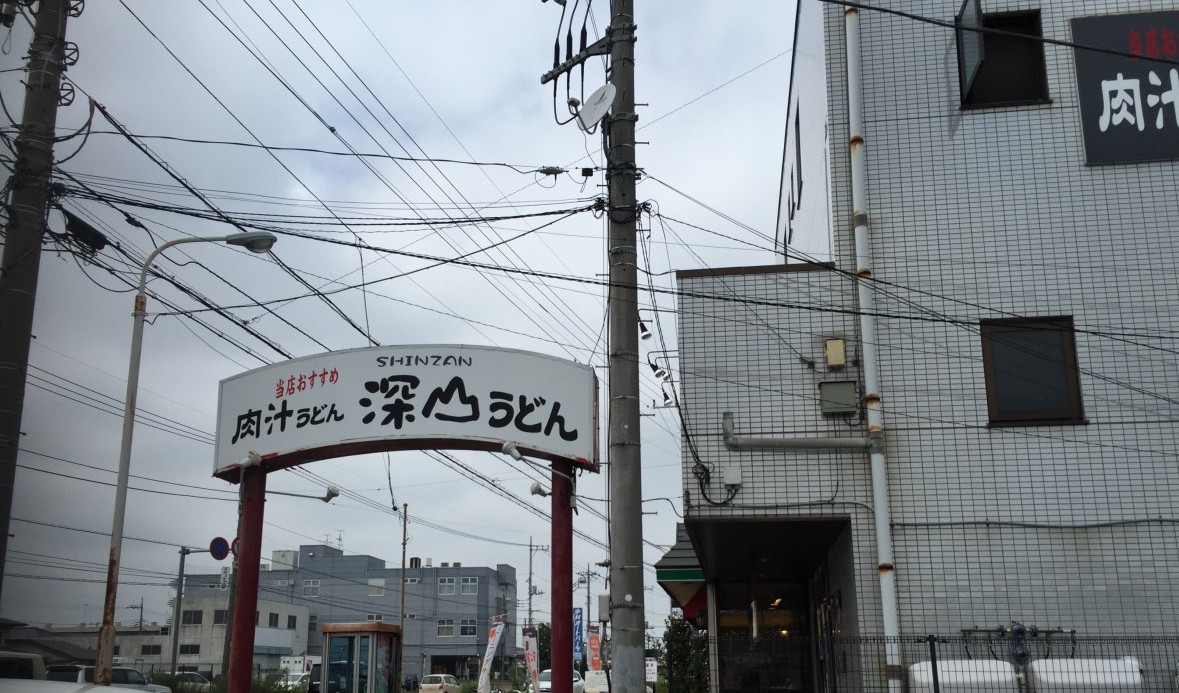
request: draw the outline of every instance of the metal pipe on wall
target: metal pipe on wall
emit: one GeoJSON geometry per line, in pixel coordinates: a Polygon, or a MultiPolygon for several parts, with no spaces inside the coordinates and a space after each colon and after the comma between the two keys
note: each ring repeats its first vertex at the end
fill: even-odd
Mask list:
{"type": "Polygon", "coordinates": [[[877,351],[878,337],[876,326],[874,294],[869,282],[872,276],[873,257],[866,197],[867,168],[863,124],[860,20],[858,9],[849,8],[845,11],[846,57],[849,120],[849,151],[851,168],[852,212],[857,273],[857,288],[868,434],[871,441],[870,464],[873,500],[873,510],[880,588],[882,623],[885,638],[886,672],[891,693],[901,693],[903,676],[899,638],[900,632],[895,570],[891,532],[891,515],[887,482],[887,467],[884,446],[884,427],[877,351]]]}

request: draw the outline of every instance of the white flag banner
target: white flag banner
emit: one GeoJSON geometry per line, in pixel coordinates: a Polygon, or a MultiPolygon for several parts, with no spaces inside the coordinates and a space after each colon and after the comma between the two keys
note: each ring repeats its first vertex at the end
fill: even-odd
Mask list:
{"type": "Polygon", "coordinates": [[[539,666],[538,637],[536,628],[527,627],[523,629],[524,652],[528,675],[531,682],[531,686],[530,690],[535,693],[539,690],[539,666]]]}
{"type": "Polygon", "coordinates": [[[478,693],[490,693],[490,676],[493,660],[505,627],[504,617],[500,616],[493,620],[493,624],[489,632],[487,649],[482,664],[478,681],[478,693]]]}

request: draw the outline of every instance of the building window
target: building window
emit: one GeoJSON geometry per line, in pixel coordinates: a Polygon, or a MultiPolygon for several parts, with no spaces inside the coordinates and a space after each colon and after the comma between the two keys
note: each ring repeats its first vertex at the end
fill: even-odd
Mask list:
{"type": "Polygon", "coordinates": [[[181,616],[181,621],[182,625],[199,625],[203,623],[203,610],[183,610],[181,616]]]}
{"type": "Polygon", "coordinates": [[[442,578],[438,578],[438,595],[455,595],[455,577],[444,577],[442,578]]]}
{"type": "Polygon", "coordinates": [[[227,609],[215,609],[213,613],[213,625],[224,625],[227,623],[228,611],[227,609]]]}
{"type": "Polygon", "coordinates": [[[297,615],[288,615],[287,620],[287,629],[293,630],[297,629],[297,615]]]}
{"type": "Polygon", "coordinates": [[[366,620],[370,622],[383,622],[383,614],[375,613],[367,614],[366,620]]]}
{"type": "Polygon", "coordinates": [[[180,644],[178,648],[178,654],[183,655],[200,655],[200,644],[180,644]]]}
{"type": "Polygon", "coordinates": [[[800,110],[796,107],[794,123],[795,147],[795,166],[797,173],[797,186],[796,190],[797,194],[794,209],[800,209],[801,205],[803,184],[802,173],[801,129],[800,122],[800,110]]]}
{"type": "Polygon", "coordinates": [[[421,578],[413,577],[408,577],[410,578],[406,578],[406,583],[409,584],[415,584],[419,582],[421,578]]]}
{"type": "Polygon", "coordinates": [[[467,595],[478,594],[478,577],[461,577],[461,594],[467,595]]]}
{"type": "Polygon", "coordinates": [[[476,619],[460,619],[460,636],[468,637],[472,637],[476,635],[476,619]]]}
{"type": "Polygon", "coordinates": [[[145,644],[141,646],[141,656],[157,656],[161,655],[162,649],[162,645],[156,644],[153,645],[145,644]]]}
{"type": "Polygon", "coordinates": [[[454,637],[454,619],[438,619],[437,634],[438,637],[454,637]]]}
{"type": "Polygon", "coordinates": [[[1040,13],[1036,11],[980,14],[981,0],[966,0],[956,20],[961,103],[963,108],[973,108],[1045,103],[1049,101],[1042,37],[1040,13]],[[972,31],[975,27],[1019,34],[1027,37],[972,31]]]}
{"type": "Polygon", "coordinates": [[[417,619],[417,615],[414,613],[408,613],[404,615],[407,620],[417,619]]]}
{"type": "Polygon", "coordinates": [[[268,627],[275,628],[279,628],[279,614],[274,612],[270,612],[268,616],[268,627]]]}
{"type": "Polygon", "coordinates": [[[303,580],[303,596],[307,596],[318,597],[320,593],[320,580],[303,580]]]}
{"type": "Polygon", "coordinates": [[[113,656],[119,656],[120,654],[120,646],[116,645],[113,648],[113,656]]]}
{"type": "Polygon", "coordinates": [[[385,578],[368,578],[368,596],[374,596],[379,597],[385,595],[385,578]]]}
{"type": "Polygon", "coordinates": [[[1075,346],[1072,317],[985,320],[980,323],[989,417],[992,425],[1040,425],[1084,423],[1075,346]]]}

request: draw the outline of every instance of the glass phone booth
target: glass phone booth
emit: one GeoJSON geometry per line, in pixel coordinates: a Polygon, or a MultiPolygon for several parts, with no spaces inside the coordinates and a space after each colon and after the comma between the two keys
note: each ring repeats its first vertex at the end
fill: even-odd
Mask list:
{"type": "Polygon", "coordinates": [[[399,689],[402,644],[400,626],[378,622],[359,623],[327,623],[322,625],[323,641],[320,693],[396,693],[399,689]]]}

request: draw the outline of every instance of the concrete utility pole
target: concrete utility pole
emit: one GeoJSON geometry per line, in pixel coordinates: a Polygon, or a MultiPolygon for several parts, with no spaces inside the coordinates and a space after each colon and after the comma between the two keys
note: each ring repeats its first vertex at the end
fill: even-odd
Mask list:
{"type": "Polygon", "coordinates": [[[3,256],[0,262],[0,596],[2,591],[16,468],[20,439],[24,396],[42,239],[47,217],[57,111],[60,97],[61,76],[65,69],[65,35],[70,0],[41,0],[36,11],[34,33],[29,52],[26,91],[21,130],[16,140],[16,160],[10,182],[9,214],[3,256]]]}
{"type": "MultiPolygon", "coordinates": [[[[609,228],[609,442],[608,452],[610,503],[610,621],[612,625],[612,693],[645,693],[645,614],[643,579],[639,381],[639,320],[637,300],[637,222],[636,183],[639,173],[636,163],[635,144],[634,51],[635,29],[632,0],[611,0],[611,21],[605,37],[558,64],[540,78],[543,85],[598,55],[609,54],[610,80],[616,92],[610,113],[605,117],[609,228]]],[[[571,633],[557,627],[558,616],[572,608],[571,594],[556,591],[565,589],[554,569],[552,611],[555,629],[552,636],[554,692],[572,675],[558,666],[562,658],[555,655],[571,648],[571,633]]],[[[556,497],[560,481],[555,473],[553,492],[556,497]]]]}
{"type": "Polygon", "coordinates": [[[403,534],[401,564],[401,574],[399,618],[398,623],[402,628],[402,636],[404,639],[405,629],[405,604],[406,582],[406,559],[408,539],[408,503],[403,503],[402,513],[403,525],[403,534]]]}
{"type": "Polygon", "coordinates": [[[609,196],[609,417],[610,565],[610,616],[612,628],[611,693],[643,693],[645,689],[645,616],[643,576],[639,383],[639,357],[636,231],[638,212],[635,187],[638,176],[635,147],[634,31],[633,0],[612,0],[609,32],[611,81],[616,89],[614,105],[607,119],[606,173],[609,196]]]}
{"type": "Polygon", "coordinates": [[[178,673],[178,659],[179,637],[181,629],[183,592],[184,588],[186,556],[193,553],[209,553],[210,549],[194,549],[183,546],[179,548],[180,556],[177,580],[177,591],[173,606],[173,614],[171,630],[171,666],[170,673],[178,673]]]}
{"type": "Polygon", "coordinates": [[[543,545],[533,545],[531,536],[530,535],[529,552],[529,568],[527,590],[528,588],[528,613],[526,625],[530,627],[534,626],[533,617],[533,613],[532,598],[535,594],[539,594],[539,590],[536,590],[533,585],[533,557],[535,552],[540,551],[548,551],[550,547],[543,545]]]}

